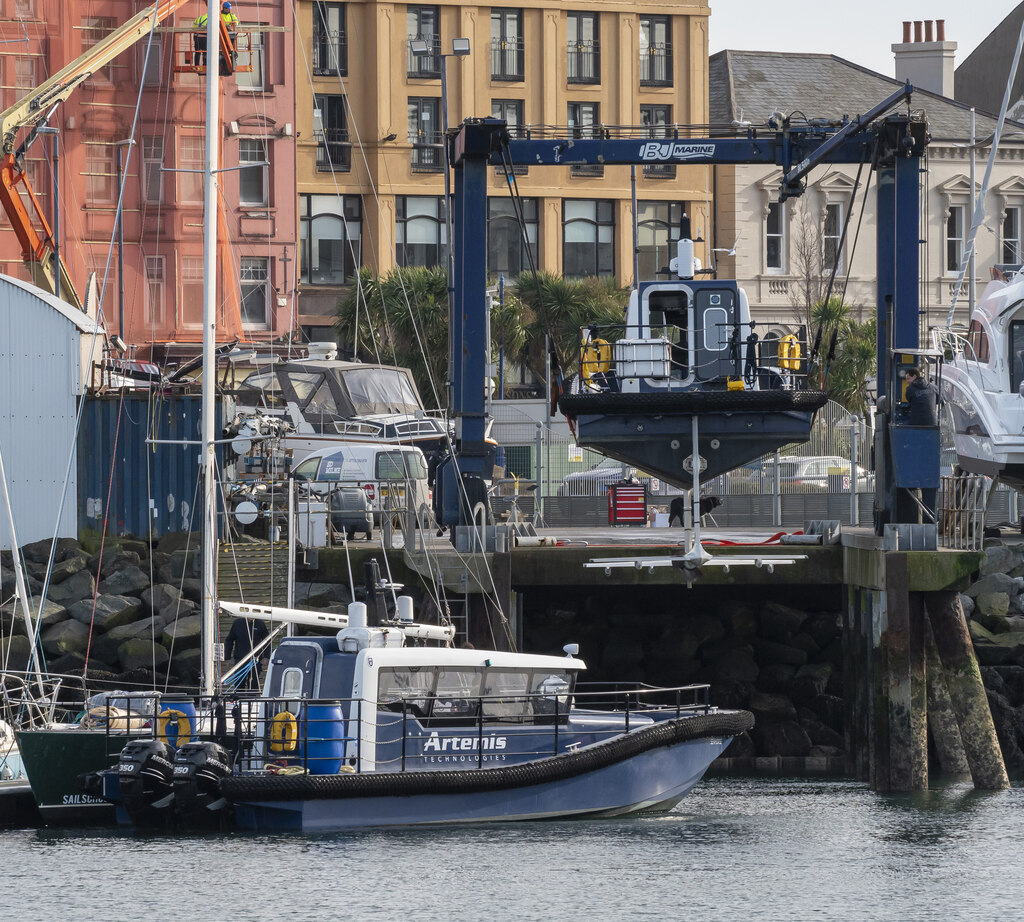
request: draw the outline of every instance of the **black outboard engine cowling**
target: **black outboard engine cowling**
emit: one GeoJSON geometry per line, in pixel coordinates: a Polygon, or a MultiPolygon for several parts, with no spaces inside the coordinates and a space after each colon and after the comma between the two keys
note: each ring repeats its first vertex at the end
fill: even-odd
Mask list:
{"type": "Polygon", "coordinates": [[[227,802],[220,792],[219,786],[220,780],[232,774],[231,755],[222,746],[210,741],[199,741],[185,744],[179,749],[175,758],[173,782],[174,797],[177,814],[183,824],[191,827],[219,825],[227,802]]]}
{"type": "Polygon", "coordinates": [[[129,742],[122,750],[118,765],[118,775],[121,803],[135,826],[163,826],[173,814],[168,808],[172,802],[173,790],[174,748],[164,741],[155,739],[142,739],[129,742]]]}

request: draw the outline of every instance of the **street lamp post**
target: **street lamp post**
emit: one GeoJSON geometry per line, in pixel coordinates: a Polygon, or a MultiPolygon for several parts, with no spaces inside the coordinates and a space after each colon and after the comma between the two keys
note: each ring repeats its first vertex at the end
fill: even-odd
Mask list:
{"type": "MultiPolygon", "coordinates": [[[[453,300],[454,259],[452,243],[453,228],[451,210],[450,167],[449,155],[447,143],[448,129],[447,86],[447,62],[449,58],[467,56],[470,52],[470,42],[468,38],[454,38],[452,42],[452,53],[441,53],[437,55],[440,59],[442,142],[442,157],[444,180],[444,198],[446,241],[446,262],[449,312],[451,312],[453,300]]],[[[431,54],[433,50],[426,39],[413,39],[409,45],[413,55],[422,56],[431,54]]],[[[448,388],[452,388],[453,371],[450,365],[448,373],[448,388]]],[[[454,360],[449,349],[449,364],[454,360]]],[[[449,406],[451,406],[453,395],[449,394],[449,406]]]]}

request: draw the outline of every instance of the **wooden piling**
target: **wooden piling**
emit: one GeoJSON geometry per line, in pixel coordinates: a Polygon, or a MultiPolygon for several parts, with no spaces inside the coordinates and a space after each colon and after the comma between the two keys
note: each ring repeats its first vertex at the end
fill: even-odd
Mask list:
{"type": "Polygon", "coordinates": [[[970,775],[970,770],[953,707],[931,625],[930,620],[927,616],[924,620],[927,682],[927,724],[935,749],[940,769],[943,773],[957,775],[970,775]]]}
{"type": "Polygon", "coordinates": [[[927,594],[926,607],[967,759],[975,787],[979,789],[996,790],[1010,787],[976,657],[973,648],[965,615],[956,592],[942,591],[927,594]]]}

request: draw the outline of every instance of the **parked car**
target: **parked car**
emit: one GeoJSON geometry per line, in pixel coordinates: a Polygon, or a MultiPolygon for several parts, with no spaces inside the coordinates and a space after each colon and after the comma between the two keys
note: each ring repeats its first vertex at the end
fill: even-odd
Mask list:
{"type": "MultiPolygon", "coordinates": [[[[849,478],[851,468],[849,459],[838,456],[814,456],[798,457],[791,456],[781,458],[779,464],[779,477],[782,487],[808,487],[827,490],[830,485],[829,477],[838,475],[844,478],[849,478]]],[[[874,474],[857,465],[857,489],[862,492],[874,488],[874,474]]],[[[770,484],[774,478],[774,465],[770,462],[763,467],[762,475],[770,484]]],[[[848,489],[848,480],[843,480],[840,485],[848,489]]]]}
{"type": "Polygon", "coordinates": [[[675,496],[684,493],[681,489],[661,479],[652,477],[622,462],[612,458],[607,458],[587,470],[570,473],[563,478],[557,490],[557,496],[605,496],[607,487],[624,479],[637,481],[647,486],[648,496],[675,496]]]}

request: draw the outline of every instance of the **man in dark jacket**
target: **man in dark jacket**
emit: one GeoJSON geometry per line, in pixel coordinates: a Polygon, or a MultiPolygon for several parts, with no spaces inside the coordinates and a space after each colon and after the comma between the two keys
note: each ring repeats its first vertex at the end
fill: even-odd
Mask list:
{"type": "Polygon", "coordinates": [[[914,426],[929,426],[934,427],[938,425],[937,410],[937,391],[934,385],[925,379],[917,367],[911,367],[906,371],[905,376],[907,382],[906,397],[909,404],[908,424],[914,426]]]}
{"type": "MultiPolygon", "coordinates": [[[[269,631],[264,621],[252,620],[239,617],[235,619],[225,640],[224,656],[225,662],[235,665],[246,658],[252,650],[268,637],[269,631]]],[[[243,684],[245,688],[259,688],[259,659],[266,659],[266,650],[254,660],[243,684]]]]}

